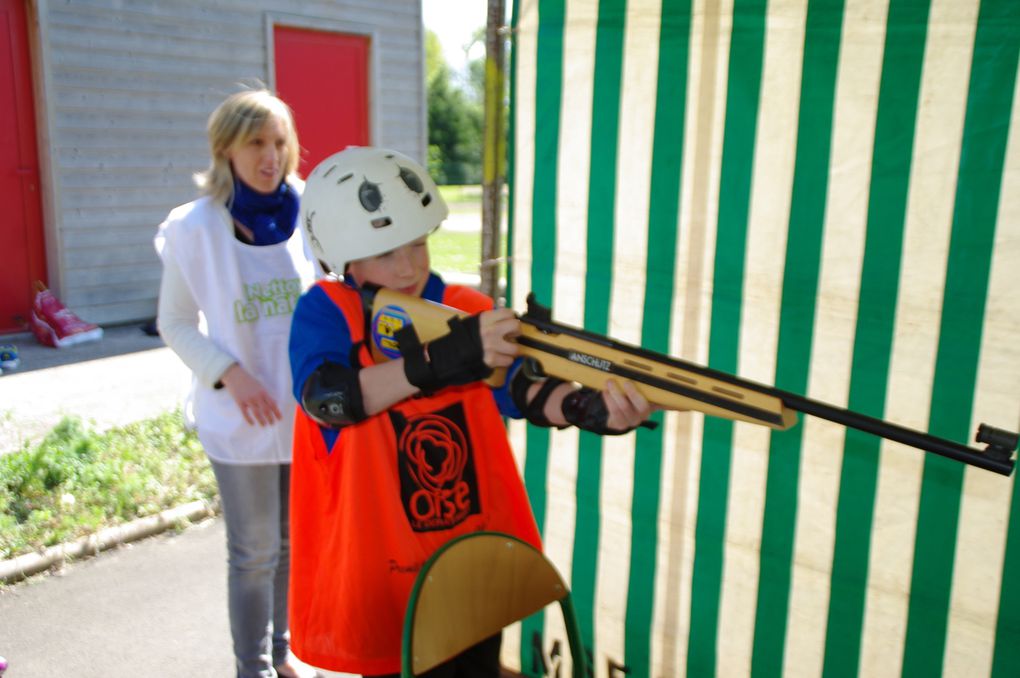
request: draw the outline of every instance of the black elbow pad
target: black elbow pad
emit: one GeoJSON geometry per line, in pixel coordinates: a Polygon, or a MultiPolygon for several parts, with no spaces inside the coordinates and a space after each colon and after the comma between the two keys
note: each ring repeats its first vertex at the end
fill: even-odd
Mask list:
{"type": "Polygon", "coordinates": [[[322,425],[332,428],[339,428],[360,422],[367,418],[363,404],[358,371],[326,360],[308,377],[302,390],[302,406],[310,417],[322,425]]]}

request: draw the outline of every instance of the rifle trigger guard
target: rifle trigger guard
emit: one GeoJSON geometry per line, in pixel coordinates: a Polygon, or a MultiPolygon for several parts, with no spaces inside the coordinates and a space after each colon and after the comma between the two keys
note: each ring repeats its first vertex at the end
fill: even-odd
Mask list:
{"type": "Polygon", "coordinates": [[[542,368],[541,363],[534,358],[526,357],[522,361],[521,368],[522,374],[531,381],[535,381],[546,378],[548,376],[542,368]]]}

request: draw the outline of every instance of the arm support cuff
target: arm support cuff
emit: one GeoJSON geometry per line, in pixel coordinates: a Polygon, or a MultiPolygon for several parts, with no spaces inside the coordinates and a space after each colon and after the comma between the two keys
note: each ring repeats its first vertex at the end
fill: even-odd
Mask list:
{"type": "Polygon", "coordinates": [[[406,326],[395,334],[404,363],[404,373],[409,382],[427,396],[447,386],[467,384],[488,377],[493,371],[485,362],[480,333],[480,318],[476,315],[464,318],[454,317],[447,321],[451,332],[424,345],[421,344],[413,325],[406,326]]]}
{"type": "Polygon", "coordinates": [[[553,390],[565,382],[559,378],[546,377],[533,398],[529,402],[527,395],[532,385],[539,382],[539,379],[533,379],[528,376],[526,366],[522,364],[520,368],[516,370],[512,378],[510,388],[512,400],[528,422],[544,428],[554,426],[548,419],[544,412],[545,406],[553,390]]]}
{"type": "Polygon", "coordinates": [[[339,428],[360,422],[367,418],[364,408],[358,371],[330,361],[324,361],[307,379],[302,391],[302,406],[308,415],[321,425],[332,428],[339,428]]]}

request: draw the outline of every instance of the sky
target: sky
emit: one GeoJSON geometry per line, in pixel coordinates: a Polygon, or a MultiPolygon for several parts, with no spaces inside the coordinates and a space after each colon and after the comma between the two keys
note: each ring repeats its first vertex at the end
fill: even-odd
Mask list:
{"type": "MultiPolygon", "coordinates": [[[[447,62],[456,72],[464,72],[467,61],[463,48],[471,39],[473,32],[485,25],[487,16],[487,0],[422,0],[424,25],[427,29],[437,33],[447,62]]],[[[484,45],[479,44],[469,56],[473,58],[484,55],[484,45]]]]}

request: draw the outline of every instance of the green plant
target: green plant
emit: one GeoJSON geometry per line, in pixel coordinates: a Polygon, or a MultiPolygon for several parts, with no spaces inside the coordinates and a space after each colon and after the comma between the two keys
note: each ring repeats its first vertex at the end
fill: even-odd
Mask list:
{"type": "Polygon", "coordinates": [[[216,496],[215,480],[207,459],[195,435],[185,429],[181,414],[173,412],[148,420],[100,433],[93,431],[77,418],[65,418],[39,443],[0,458],[0,559],[6,559],[92,533],[99,529],[157,513],[162,510],[198,499],[210,500],[216,496]]]}

